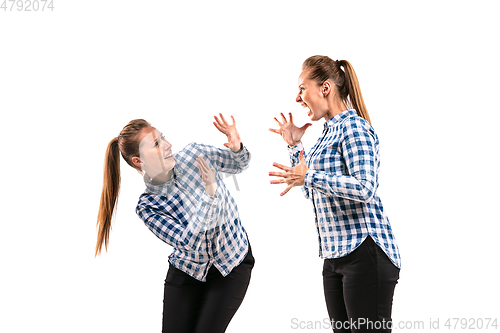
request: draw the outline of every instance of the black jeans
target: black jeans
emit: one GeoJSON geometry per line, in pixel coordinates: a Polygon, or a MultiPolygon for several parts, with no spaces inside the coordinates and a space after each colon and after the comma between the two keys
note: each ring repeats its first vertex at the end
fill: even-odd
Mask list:
{"type": "Polygon", "coordinates": [[[390,260],[380,247],[368,236],[364,242],[356,249],[345,257],[330,259],[325,259],[323,271],[324,292],[328,311],[334,332],[391,332],[392,325],[391,318],[393,296],[395,287],[399,278],[399,269],[390,260]]]}
{"type": "Polygon", "coordinates": [[[250,281],[254,260],[250,247],[244,260],[225,277],[213,266],[208,271],[206,282],[202,282],[193,278],[185,273],[170,265],[165,282],[162,333],[221,333],[225,331],[229,323],[243,301],[250,281]]]}

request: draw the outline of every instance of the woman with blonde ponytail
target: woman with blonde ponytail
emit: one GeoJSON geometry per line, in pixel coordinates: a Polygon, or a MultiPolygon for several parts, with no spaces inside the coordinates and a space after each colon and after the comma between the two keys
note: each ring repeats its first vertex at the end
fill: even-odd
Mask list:
{"type": "Polygon", "coordinates": [[[287,187],[280,195],[286,194],[292,187],[301,186],[305,197],[312,201],[319,242],[319,256],[324,259],[323,280],[326,304],[334,332],[390,332],[393,293],[398,280],[401,263],[399,251],[388,218],[384,212],[381,200],[377,194],[379,164],[379,140],[373,128],[362,96],[357,77],[351,64],[345,60],[335,61],[325,56],[312,56],[304,61],[299,79],[299,92],[295,100],[306,109],[311,121],[325,120],[323,133],[309,153],[305,155],[301,139],[311,122],[299,127],[295,126],[291,112],[288,120],[282,113],[280,121],[276,118],[279,128],[269,130],[280,135],[288,145],[292,167],[274,163],[282,172],[269,172],[270,176],[282,177],[278,180],[272,180],[271,184],[287,183],[287,187]]]}
{"type": "Polygon", "coordinates": [[[126,163],[143,174],[146,190],[140,197],[136,209],[137,214],[149,229],[160,239],[174,248],[169,258],[169,267],[165,281],[162,332],[173,332],[220,333],[225,331],[244,298],[249,284],[254,261],[246,232],[240,220],[236,204],[218,173],[240,173],[248,167],[251,155],[242,143],[233,118],[230,125],[220,113],[220,118],[216,116],[214,126],[227,136],[228,142],[223,145],[229,149],[221,149],[193,142],[176,154],[172,154],[172,146],[158,130],[142,119],[133,120],[126,125],[117,137],[111,140],[107,147],[104,166],[104,178],[97,223],[98,233],[95,254],[100,254],[103,246],[107,249],[112,220],[120,188],[120,153],[126,163]]]}

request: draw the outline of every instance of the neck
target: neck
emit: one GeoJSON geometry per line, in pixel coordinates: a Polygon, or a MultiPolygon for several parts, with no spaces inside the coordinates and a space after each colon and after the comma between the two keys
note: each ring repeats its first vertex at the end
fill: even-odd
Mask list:
{"type": "Polygon", "coordinates": [[[328,100],[327,102],[327,106],[328,108],[326,113],[324,117],[325,121],[327,121],[337,115],[347,110],[347,108],[344,102],[339,98],[334,98],[336,99],[328,100]]]}
{"type": "Polygon", "coordinates": [[[160,185],[165,183],[169,181],[173,176],[173,169],[170,169],[166,174],[162,174],[158,175],[154,178],[152,178],[151,184],[154,185],[160,185]]]}

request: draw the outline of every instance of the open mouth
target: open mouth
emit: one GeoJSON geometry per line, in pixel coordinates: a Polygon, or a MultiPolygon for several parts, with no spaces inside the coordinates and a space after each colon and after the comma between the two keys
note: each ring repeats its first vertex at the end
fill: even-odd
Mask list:
{"type": "Polygon", "coordinates": [[[173,154],[171,153],[164,158],[165,159],[169,159],[173,158],[173,154]]]}
{"type": "Polygon", "coordinates": [[[307,112],[307,116],[309,117],[313,115],[313,114],[312,110],[308,107],[306,108],[308,108],[307,112]]]}
{"type": "Polygon", "coordinates": [[[307,112],[307,116],[309,117],[313,115],[313,114],[309,106],[304,102],[300,103],[303,108],[307,108],[308,109],[307,112]]]}

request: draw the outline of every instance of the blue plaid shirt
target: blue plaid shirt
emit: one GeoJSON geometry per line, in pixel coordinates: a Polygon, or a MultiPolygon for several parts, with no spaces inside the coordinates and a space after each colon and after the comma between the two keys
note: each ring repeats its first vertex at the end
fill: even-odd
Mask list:
{"type": "MultiPolygon", "coordinates": [[[[399,251],[388,218],[384,212],[382,203],[376,192],[378,187],[379,153],[379,140],[372,126],[365,120],[357,115],[356,110],[347,110],[333,117],[326,122],[321,136],[309,153],[304,155],[309,169],[305,176],[304,185],[302,189],[305,196],[312,201],[314,210],[319,242],[319,253],[321,258],[335,258],[342,257],[350,253],[362,243],[367,236],[371,236],[376,243],[387,255],[396,267],[401,267],[401,261],[399,251]]],[[[289,148],[291,162],[293,166],[299,162],[299,154],[303,149],[303,144],[299,144],[289,148]]]]}
{"type": "Polygon", "coordinates": [[[160,239],[173,247],[173,251],[169,258],[169,262],[175,267],[200,281],[205,281],[208,270],[213,265],[225,276],[229,274],[231,270],[242,262],[248,252],[248,241],[239,217],[237,206],[221,178],[220,172],[235,174],[241,172],[249,166],[250,154],[245,147],[236,153],[228,149],[220,149],[207,145],[192,143],[173,156],[176,162],[172,179],[163,185],[152,185],[150,177],[145,176],[146,190],[140,197],[136,208],[136,212],[150,230],[160,239]],[[214,197],[207,194],[196,161],[197,156],[202,156],[212,169],[216,170],[217,189],[214,197]]]}

